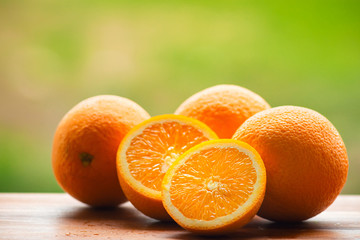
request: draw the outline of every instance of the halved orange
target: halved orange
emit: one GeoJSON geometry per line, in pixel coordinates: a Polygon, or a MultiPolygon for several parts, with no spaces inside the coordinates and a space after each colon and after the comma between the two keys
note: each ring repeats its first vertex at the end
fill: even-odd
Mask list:
{"type": "Polygon", "coordinates": [[[192,148],[179,157],[172,165],[164,177],[162,185],[163,203],[165,208],[171,217],[181,226],[187,230],[204,234],[219,234],[236,230],[250,221],[256,214],[260,207],[264,197],[266,184],[266,173],[265,168],[260,156],[254,148],[247,144],[236,140],[225,139],[204,142],[192,148]]]}
{"type": "Polygon", "coordinates": [[[146,215],[153,218],[163,220],[170,220],[171,218],[165,210],[162,203],[161,190],[161,183],[166,172],[172,163],[183,153],[192,147],[202,142],[212,139],[217,139],[217,135],[207,126],[203,123],[197,120],[182,116],[176,115],[162,115],[153,117],[134,127],[124,138],[118,149],[117,160],[117,168],[119,181],[124,192],[129,201],[139,210],[146,215]]]}

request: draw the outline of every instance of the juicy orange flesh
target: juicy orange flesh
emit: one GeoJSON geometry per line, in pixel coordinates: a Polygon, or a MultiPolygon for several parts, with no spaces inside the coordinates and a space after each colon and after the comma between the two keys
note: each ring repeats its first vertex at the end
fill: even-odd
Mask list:
{"type": "Polygon", "coordinates": [[[176,171],[171,181],[170,194],[172,203],[186,218],[208,221],[230,214],[236,210],[245,203],[253,191],[257,177],[255,168],[253,167],[251,159],[244,153],[233,147],[219,148],[215,148],[206,149],[192,155],[176,171]]]}
{"type": "Polygon", "coordinates": [[[209,140],[200,130],[192,126],[173,121],[170,122],[156,123],[145,128],[142,133],[133,138],[126,152],[126,158],[129,165],[130,172],[135,179],[139,181],[148,188],[160,191],[162,181],[167,169],[176,158],[190,148],[202,142],[209,140]]]}

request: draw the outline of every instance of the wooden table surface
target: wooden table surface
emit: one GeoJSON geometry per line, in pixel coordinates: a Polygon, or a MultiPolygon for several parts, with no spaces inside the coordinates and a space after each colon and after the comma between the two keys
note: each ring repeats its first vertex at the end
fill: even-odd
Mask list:
{"type": "MultiPolygon", "coordinates": [[[[173,222],[165,223],[151,219],[141,214],[128,202],[117,209],[93,209],[75,200],[66,194],[34,194],[0,193],[0,239],[100,239],[203,239],[207,238],[188,233],[173,222]]],[[[241,239],[245,238],[258,239],[270,238],[275,239],[297,238],[302,239],[320,238],[325,239],[360,239],[360,196],[348,195],[342,195],[323,213],[305,222],[291,225],[278,224],[256,217],[247,225],[235,233],[228,236],[222,236],[221,239],[241,239]]]]}

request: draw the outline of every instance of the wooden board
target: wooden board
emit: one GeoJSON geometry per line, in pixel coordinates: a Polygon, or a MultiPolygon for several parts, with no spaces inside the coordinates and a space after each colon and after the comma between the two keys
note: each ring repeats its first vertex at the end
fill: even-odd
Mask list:
{"type": "MultiPolygon", "coordinates": [[[[200,239],[206,238],[195,235],[184,230],[174,223],[163,223],[149,218],[141,214],[129,202],[118,208],[105,210],[92,209],[65,194],[10,194],[0,193],[0,239],[118,239],[200,239]]],[[[244,238],[259,239],[269,238],[274,239],[294,238],[305,239],[321,238],[326,239],[360,239],[360,196],[345,195],[339,197],[325,212],[303,223],[290,225],[278,224],[256,217],[246,226],[234,234],[227,236],[226,239],[240,239],[244,238]]]]}

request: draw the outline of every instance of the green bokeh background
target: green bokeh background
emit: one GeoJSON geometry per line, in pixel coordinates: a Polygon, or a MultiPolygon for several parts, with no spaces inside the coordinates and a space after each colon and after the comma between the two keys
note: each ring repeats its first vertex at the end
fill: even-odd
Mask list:
{"type": "Polygon", "coordinates": [[[204,88],[223,83],[237,84],[258,93],[273,106],[286,105],[297,105],[314,109],[327,117],[336,127],[345,141],[350,161],[349,176],[342,193],[360,194],[360,5],[359,1],[150,1],[95,0],[91,1],[47,0],[0,0],[0,192],[56,192],[61,191],[54,178],[51,167],[51,151],[53,134],[60,119],[70,108],[85,98],[100,94],[114,94],[129,98],[141,105],[152,115],[172,113],[183,100],[204,88]]]}

